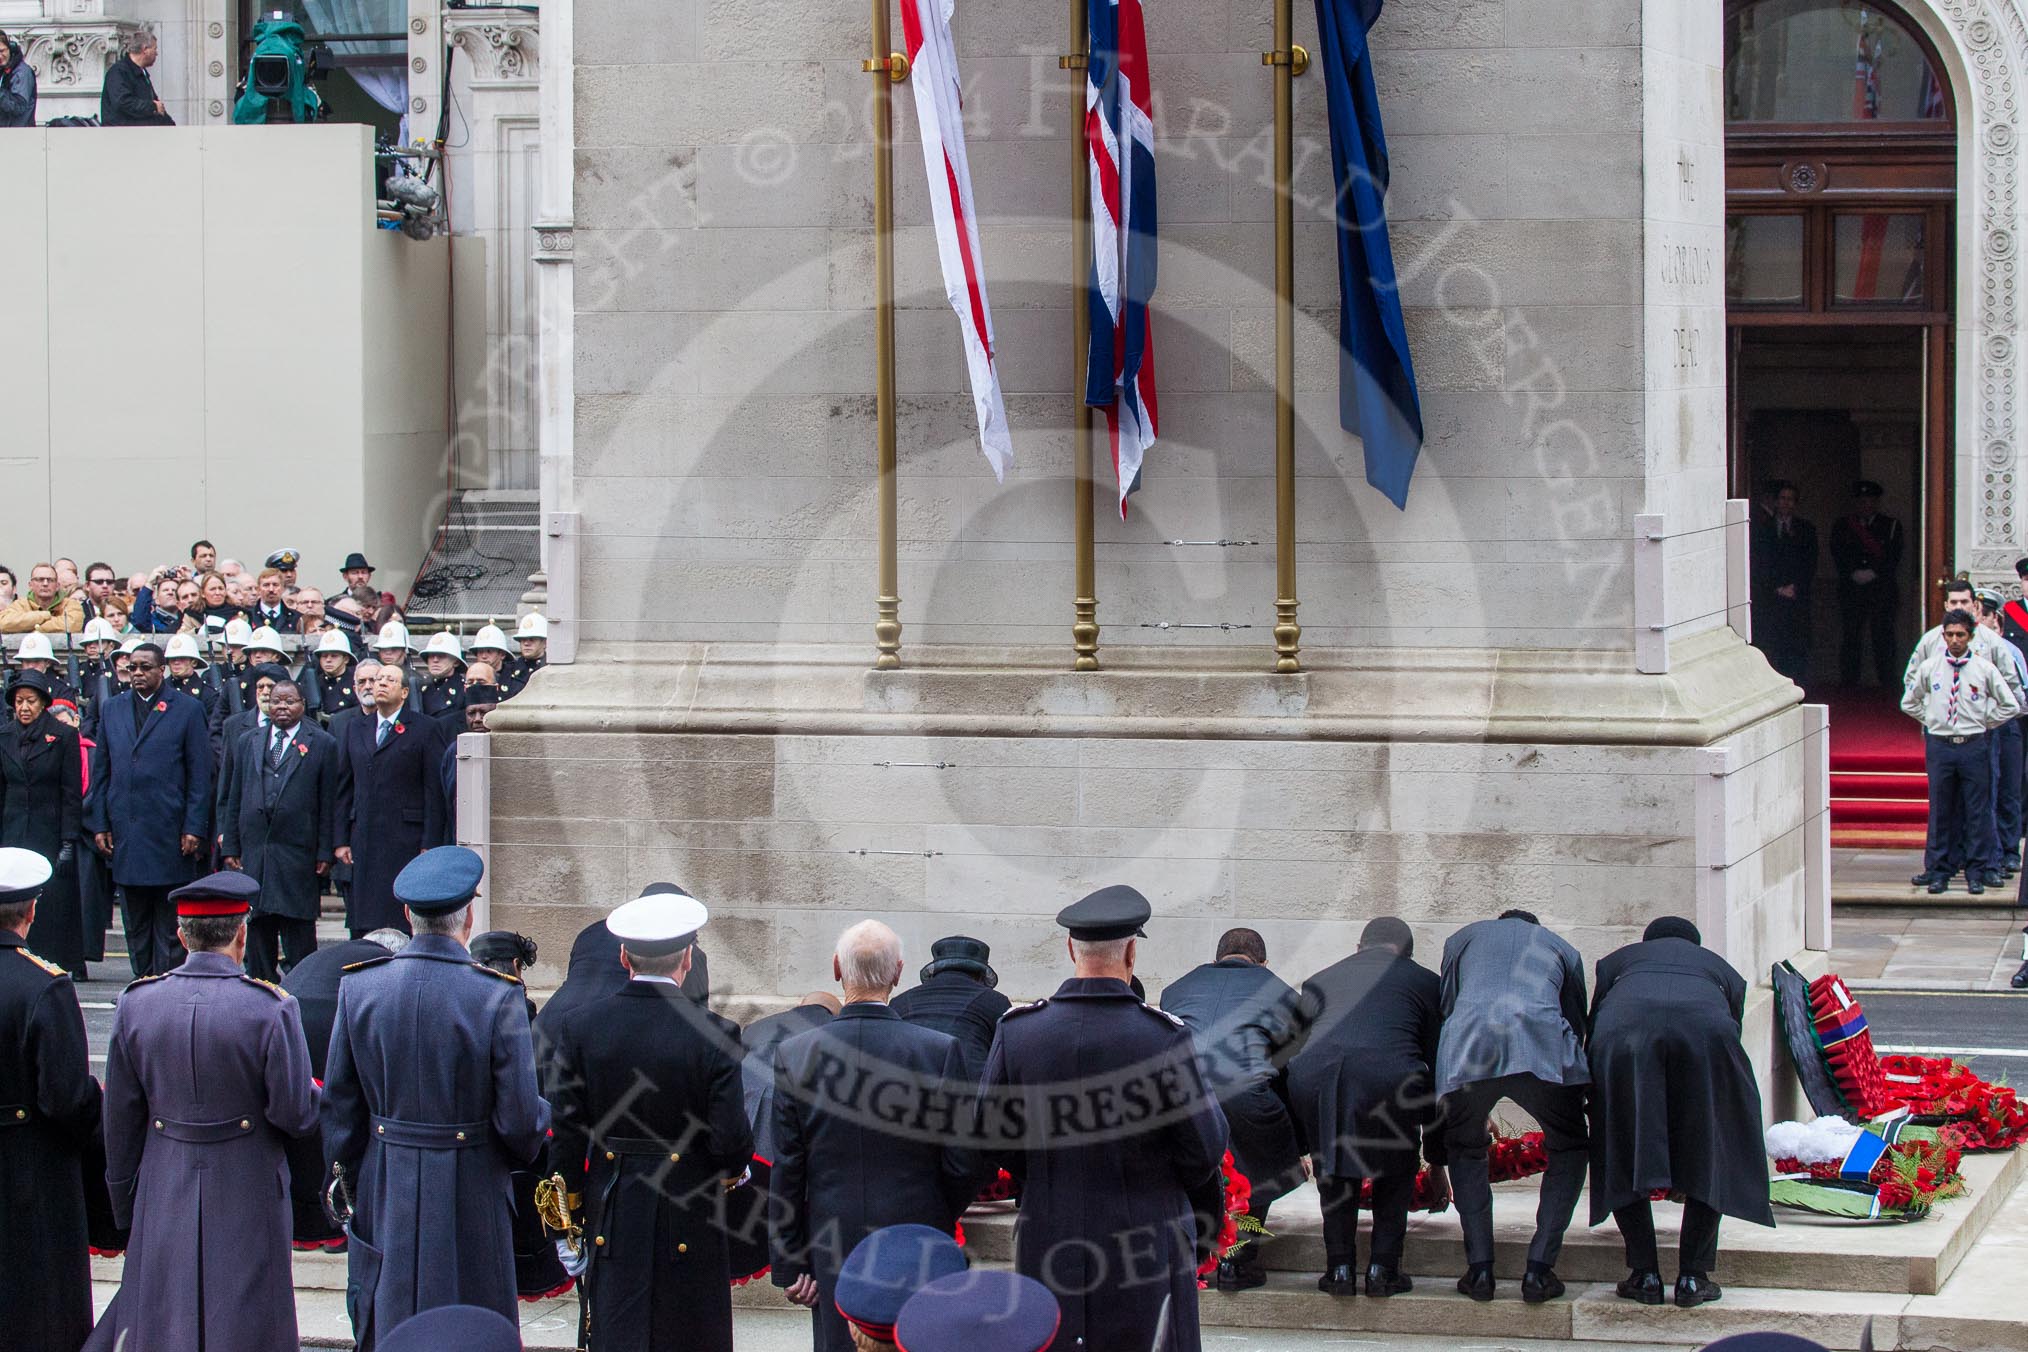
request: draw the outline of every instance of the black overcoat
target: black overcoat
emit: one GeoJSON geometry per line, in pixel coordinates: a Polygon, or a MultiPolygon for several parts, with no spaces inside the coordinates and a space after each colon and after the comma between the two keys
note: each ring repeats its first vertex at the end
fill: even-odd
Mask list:
{"type": "Polygon", "coordinates": [[[228,748],[220,784],[217,812],[223,856],[240,858],[242,869],[262,884],[254,912],[313,922],[319,914],[321,883],[316,866],[332,862],[335,839],[339,771],[337,747],[331,736],[306,719],[300,723],[277,771],[269,772],[267,752],[273,729],[254,728],[241,733],[228,748]]]}
{"type": "Polygon", "coordinates": [[[1167,986],[1160,1005],[1188,1025],[1206,1082],[1217,1095],[1228,1120],[1236,1166],[1260,1191],[1262,1201],[1271,1201],[1300,1179],[1297,1169],[1300,1149],[1281,1080],[1281,1061],[1294,1034],[1296,992],[1269,969],[1242,958],[1229,958],[1198,966],[1167,986]]]}
{"type": "Polygon", "coordinates": [[[72,980],[53,965],[29,954],[15,932],[0,928],[0,1218],[0,1266],[8,1288],[4,1342],[15,1348],[76,1352],[92,1329],[92,1308],[84,1177],[85,1160],[96,1157],[101,1128],[99,1086],[89,1073],[86,1029],[72,980]]]}
{"type": "Polygon", "coordinates": [[[1737,1219],[1773,1226],[1758,1085],[1739,1036],[1747,983],[1725,960],[1685,938],[1665,938],[1623,946],[1597,965],[1589,1047],[1593,1084],[1590,1193],[1593,1224],[1657,1189],[1677,1191],[1737,1219]]]}
{"type": "Polygon", "coordinates": [[[67,971],[81,971],[86,961],[86,930],[81,911],[76,846],[82,829],[83,765],[78,732],[46,713],[25,730],[11,718],[0,726],[0,845],[31,850],[49,860],[54,874],[40,896],[27,947],[67,971]],[[72,845],[70,861],[58,862],[63,846],[72,845]]]}
{"type": "Polygon", "coordinates": [[[1287,1067],[1290,1099],[1305,1146],[1319,1175],[1342,1178],[1371,1178],[1416,1172],[1419,1152],[1426,1138],[1432,1164],[1444,1162],[1440,1133],[1426,1131],[1436,1115],[1433,1073],[1441,1019],[1441,984],[1436,974],[1386,948],[1370,948],[1341,959],[1304,983],[1299,999],[1307,1039],[1287,1067]]]}
{"type": "Polygon", "coordinates": [[[815,1312],[817,1352],[850,1352],[854,1345],[833,1301],[836,1279],[847,1255],[871,1231],[896,1224],[921,1224],[949,1233],[979,1187],[979,1162],[956,1116],[956,1096],[968,1091],[962,1051],[953,1037],[903,1022],[886,1004],[852,1003],[830,1022],[784,1040],[776,1049],[775,1156],[771,1179],[770,1235],[773,1283],[787,1288],[801,1274],[813,1275],[821,1297],[815,1312]],[[924,1100],[945,1107],[920,1130],[906,1127],[924,1100]]]}
{"type": "Polygon", "coordinates": [[[1138,1000],[1125,982],[1108,978],[1071,978],[1046,1000],[1013,1007],[1000,1023],[981,1086],[980,1132],[985,1148],[1002,1153],[1022,1187],[1015,1237],[1015,1268],[1056,1294],[1063,1315],[1049,1352],[1106,1349],[1194,1352],[1201,1346],[1196,1267],[1216,1235],[1200,1233],[1198,1216],[1215,1217],[1223,1211],[1222,1159],[1228,1146],[1228,1123],[1202,1079],[1189,1031],[1181,1021],[1138,1000]]]}
{"type": "Polygon", "coordinates": [[[595,1352],[730,1352],[734,1345],[729,1282],[726,1181],[741,1177],[752,1158],[752,1139],[741,1095],[739,1029],[686,997],[674,983],[634,980],[616,993],[570,1013],[556,1029],[548,1088],[554,1123],[548,1164],[583,1201],[583,1222],[594,1241],[585,1279],[588,1346],[595,1352]]]}
{"type": "Polygon", "coordinates": [[[896,1014],[908,1022],[956,1037],[965,1055],[967,1072],[974,1081],[982,1070],[999,1020],[1012,1004],[1007,997],[978,978],[963,971],[947,969],[894,996],[892,1006],[896,1014]]]}
{"type": "Polygon", "coordinates": [[[366,715],[348,723],[341,755],[335,844],[353,849],[353,870],[348,925],[359,932],[385,927],[409,929],[401,903],[393,895],[393,883],[400,870],[426,849],[446,843],[447,815],[439,768],[446,743],[437,722],[404,713],[383,745],[378,745],[378,718],[366,715]]]}

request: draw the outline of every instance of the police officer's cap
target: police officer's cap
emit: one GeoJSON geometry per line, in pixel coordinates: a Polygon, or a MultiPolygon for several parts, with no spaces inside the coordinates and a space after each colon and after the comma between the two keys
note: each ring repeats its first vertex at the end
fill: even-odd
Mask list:
{"type": "Polygon", "coordinates": [[[1054,1341],[1061,1319],[1059,1302],[1049,1290],[1034,1279],[1008,1271],[981,1269],[946,1275],[924,1286],[903,1306],[895,1326],[895,1342],[905,1352],[1040,1352],[1054,1341]]]}
{"type": "Polygon", "coordinates": [[[897,1318],[911,1297],[931,1281],[967,1270],[965,1253],[950,1235],[927,1225],[902,1224],[874,1231],[856,1245],[839,1271],[834,1290],[834,1301],[842,1317],[875,1338],[893,1340],[897,1318]]]}
{"type": "Polygon", "coordinates": [[[298,550],[286,548],[271,553],[267,558],[264,566],[281,570],[292,570],[298,568],[301,556],[298,550]]]}
{"type": "Polygon", "coordinates": [[[478,854],[466,847],[447,845],[424,851],[401,870],[393,885],[394,896],[407,908],[418,915],[431,916],[448,914],[469,903],[475,895],[483,874],[483,864],[478,854]]]}
{"type": "Polygon", "coordinates": [[[246,915],[262,892],[259,883],[244,872],[227,870],[211,874],[170,893],[169,900],[179,918],[232,918],[246,915]]]}
{"type": "Polygon", "coordinates": [[[50,862],[38,852],[18,847],[0,848],[0,906],[13,906],[35,899],[49,882],[53,871],[50,862]]]}
{"type": "Polygon", "coordinates": [[[1984,608],[1989,611],[1997,611],[2004,603],[2002,598],[1997,591],[1987,588],[1978,588],[1973,591],[1975,596],[1984,608]]]}
{"type": "Polygon", "coordinates": [[[451,1305],[432,1308],[408,1318],[379,1339],[380,1352],[520,1352],[523,1345],[517,1326],[496,1311],[472,1305],[451,1305]]]}
{"type": "Polygon", "coordinates": [[[708,920],[708,909],[675,884],[657,883],[645,890],[640,898],[622,905],[608,915],[606,928],[630,953],[647,958],[667,957],[681,952],[693,943],[697,933],[708,920]]]}
{"type": "Polygon", "coordinates": [[[1885,495],[1881,485],[1875,481],[1862,479],[1855,482],[1853,492],[1856,497],[1878,499],[1885,495]]]}
{"type": "Polygon", "coordinates": [[[1072,938],[1083,941],[1103,941],[1145,936],[1144,926],[1152,914],[1152,907],[1143,895],[1128,885],[1113,885],[1094,892],[1058,913],[1057,923],[1069,930],[1072,938]]]}

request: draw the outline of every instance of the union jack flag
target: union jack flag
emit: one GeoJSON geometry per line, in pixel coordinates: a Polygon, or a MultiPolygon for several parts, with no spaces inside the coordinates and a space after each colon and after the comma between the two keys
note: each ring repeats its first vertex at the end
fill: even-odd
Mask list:
{"type": "Polygon", "coordinates": [[[1157,411],[1150,302],[1156,284],[1157,206],[1149,66],[1141,0],[1093,0],[1089,7],[1089,50],[1085,132],[1089,170],[1093,254],[1088,291],[1090,333],[1085,404],[1104,408],[1123,518],[1128,497],[1138,488],[1145,451],[1157,440],[1157,411]]]}

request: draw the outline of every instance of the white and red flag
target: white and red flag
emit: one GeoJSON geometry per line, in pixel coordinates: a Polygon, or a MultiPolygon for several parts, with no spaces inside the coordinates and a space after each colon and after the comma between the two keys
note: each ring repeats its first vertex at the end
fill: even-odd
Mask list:
{"type": "Polygon", "coordinates": [[[947,297],[958,317],[966,352],[982,450],[998,478],[1002,479],[1013,455],[996,359],[962,119],[960,83],[950,25],[954,0],[900,0],[905,42],[910,66],[933,217],[947,297]]]}

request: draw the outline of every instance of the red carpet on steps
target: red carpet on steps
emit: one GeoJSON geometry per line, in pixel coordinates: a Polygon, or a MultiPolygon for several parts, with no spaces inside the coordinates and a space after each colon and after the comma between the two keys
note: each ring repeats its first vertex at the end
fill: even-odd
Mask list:
{"type": "Polygon", "coordinates": [[[1920,726],[1900,711],[1894,695],[1882,690],[1838,692],[1829,697],[1832,846],[1858,848],[1920,848],[1924,842],[1927,813],[1927,788],[1920,726]]]}

